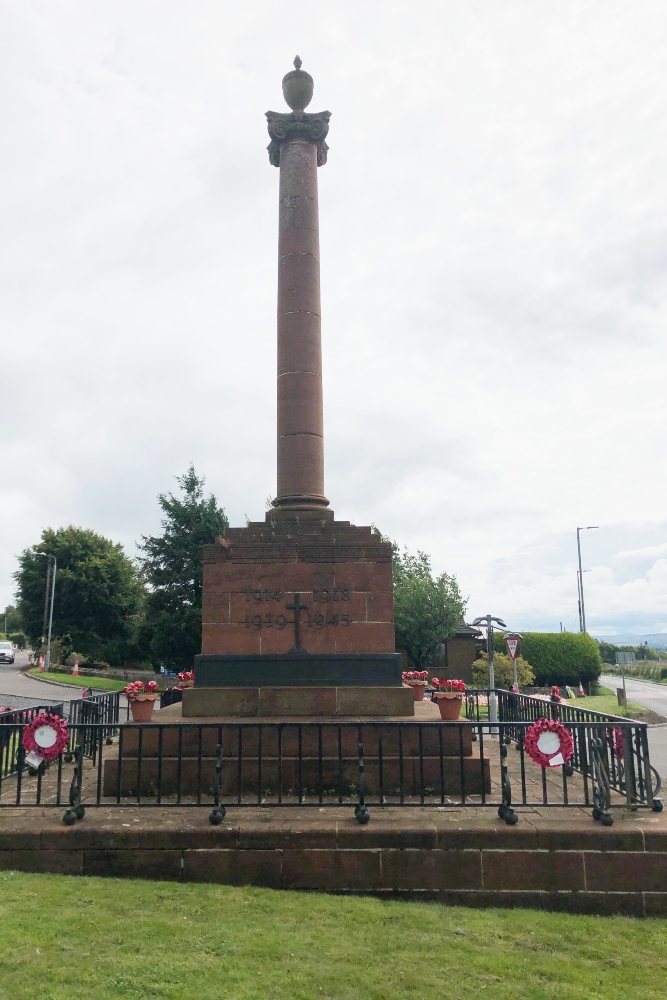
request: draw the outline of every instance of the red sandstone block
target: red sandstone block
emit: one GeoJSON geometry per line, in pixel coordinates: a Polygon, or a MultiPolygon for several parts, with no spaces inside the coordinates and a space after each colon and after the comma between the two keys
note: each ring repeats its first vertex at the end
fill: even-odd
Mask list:
{"type": "Polygon", "coordinates": [[[403,850],[411,849],[432,850],[437,847],[437,835],[435,826],[432,822],[420,821],[412,822],[408,819],[397,820],[393,818],[386,818],[379,809],[374,809],[370,825],[360,826],[352,816],[338,823],[338,847],[342,849],[364,849],[391,848],[403,850]]]}
{"type": "Polygon", "coordinates": [[[374,851],[308,850],[283,850],[282,888],[287,889],[317,889],[324,891],[332,889],[369,890],[380,889],[382,885],[379,852],[374,851]]]}
{"type": "Polygon", "coordinates": [[[587,892],[545,892],[542,896],[542,908],[554,912],[564,912],[602,916],[621,915],[636,917],[644,917],[644,897],[642,892],[587,892]]]}
{"type": "Polygon", "coordinates": [[[239,847],[243,849],[251,849],[259,851],[271,851],[289,849],[325,849],[336,850],[337,843],[336,821],[325,816],[309,819],[301,819],[297,821],[292,818],[271,815],[270,820],[262,816],[249,819],[241,824],[239,838],[239,847]]]}
{"type": "MultiPolygon", "coordinates": [[[[51,847],[62,846],[59,844],[45,843],[40,836],[40,832],[35,827],[35,819],[28,816],[27,821],[24,817],[13,819],[10,829],[0,830],[0,851],[13,850],[36,850],[42,847],[51,847]]],[[[53,828],[59,832],[64,828],[60,823],[58,826],[53,828]]]]}
{"type": "Polygon", "coordinates": [[[587,887],[603,891],[635,891],[639,888],[648,892],[667,892],[667,854],[635,852],[607,852],[585,854],[587,887]]]}
{"type": "Polygon", "coordinates": [[[382,850],[382,873],[383,887],[394,889],[482,889],[481,853],[477,850],[466,851],[414,850],[382,850]]]}
{"type": "Polygon", "coordinates": [[[83,855],[83,874],[108,877],[139,878],[180,881],[182,852],[178,850],[84,850],[83,855]]]}
{"type": "Polygon", "coordinates": [[[286,256],[278,260],[278,315],[293,312],[309,312],[321,315],[320,306],[319,283],[319,260],[310,254],[286,256]]]}
{"type": "MultiPolygon", "coordinates": [[[[267,614],[277,615],[284,612],[284,600],[277,600],[273,598],[274,591],[267,588],[261,589],[258,582],[256,587],[248,587],[254,594],[260,589],[262,600],[256,600],[243,591],[231,593],[230,606],[230,619],[232,623],[245,625],[248,617],[253,618],[258,614],[264,619],[267,614]]],[[[274,619],[265,619],[271,621],[274,619]]]]}
{"type": "Polygon", "coordinates": [[[313,434],[298,434],[300,435],[279,436],[277,441],[278,469],[277,495],[322,495],[324,474],[323,469],[323,447],[321,437],[313,434]]]}
{"type": "Polygon", "coordinates": [[[395,636],[393,624],[365,623],[359,623],[346,628],[338,628],[336,635],[336,652],[386,653],[395,651],[395,636]]]}
{"type": "Polygon", "coordinates": [[[204,623],[217,624],[227,624],[230,620],[230,595],[228,591],[217,593],[210,591],[204,594],[202,602],[202,619],[204,623]]]}
{"type": "Polygon", "coordinates": [[[27,872],[33,872],[78,875],[83,873],[83,851],[79,849],[69,850],[55,850],[42,849],[38,850],[0,850],[0,870],[15,870],[27,872]]]}
{"type": "Polygon", "coordinates": [[[259,654],[260,649],[259,631],[240,624],[224,624],[220,625],[204,624],[202,628],[202,654],[211,654],[239,653],[248,654],[259,654]]]}
{"type": "Polygon", "coordinates": [[[278,317],[278,375],[301,368],[321,374],[322,370],[321,347],[321,324],[320,317],[314,314],[302,313],[292,313],[278,317]]]}
{"type": "Polygon", "coordinates": [[[560,829],[547,817],[531,817],[531,822],[536,828],[539,848],[551,850],[618,851],[643,851],[644,847],[642,830],[624,830],[614,826],[610,828],[591,823],[589,817],[581,821],[579,826],[574,820],[564,829],[560,829]]]}
{"type": "Polygon", "coordinates": [[[583,855],[579,852],[516,851],[482,850],[483,882],[485,890],[540,890],[545,891],[568,890],[581,890],[585,888],[583,855]]]}
{"type": "MultiPolygon", "coordinates": [[[[648,852],[663,852],[667,851],[667,830],[653,829],[643,826],[644,842],[644,849],[648,852]]],[[[665,816],[664,812],[662,815],[665,816]]]]}
{"type": "Polygon", "coordinates": [[[451,906],[466,906],[478,909],[485,908],[503,908],[508,909],[527,908],[538,910],[542,909],[542,901],[545,894],[537,891],[486,891],[446,890],[441,892],[439,902],[444,905],[451,906]]]}
{"type": "Polygon", "coordinates": [[[263,563],[260,568],[258,586],[280,590],[290,603],[295,592],[299,592],[305,604],[314,601],[313,590],[324,588],[332,590],[334,585],[334,569],[330,563],[320,564],[288,563],[280,562],[278,563],[263,563]]]}
{"type": "Polygon", "coordinates": [[[301,206],[308,201],[302,198],[288,200],[281,203],[279,234],[279,258],[296,253],[307,253],[319,258],[319,247],[318,228],[311,216],[302,217],[305,213],[299,210],[293,211],[292,206],[301,206]]]}
{"type": "MultiPolygon", "coordinates": [[[[264,654],[283,654],[289,652],[294,646],[295,637],[294,634],[294,625],[289,623],[283,629],[273,626],[270,628],[263,628],[261,634],[261,652],[264,654]]],[[[303,643],[304,649],[308,647],[303,643]]]]}
{"type": "Polygon", "coordinates": [[[281,716],[285,717],[307,715],[335,716],[336,711],[336,688],[306,688],[296,687],[290,688],[284,687],[280,688],[262,687],[260,691],[259,715],[281,716]]]}
{"type": "MultiPolygon", "coordinates": [[[[310,181],[309,190],[310,197],[306,196],[301,184],[298,190],[281,188],[279,203],[279,226],[281,237],[284,231],[288,232],[308,229],[317,233],[318,229],[317,191],[314,182],[310,181]]],[[[316,247],[311,251],[318,255],[316,247]]],[[[311,252],[307,249],[303,252],[311,252]]]]}
{"type": "Polygon", "coordinates": [[[366,620],[370,622],[388,622],[394,624],[393,594],[390,592],[371,592],[366,595],[366,620]]]}
{"type": "Polygon", "coordinates": [[[392,567],[391,562],[379,562],[362,561],[337,564],[335,568],[335,585],[339,587],[348,586],[352,591],[386,593],[392,589],[392,567]]]}
{"type": "Polygon", "coordinates": [[[280,375],[278,382],[278,434],[312,434],[323,435],[322,399],[322,376],[317,374],[299,370],[280,375]]]}
{"type": "Polygon", "coordinates": [[[208,882],[229,885],[251,885],[272,888],[281,888],[281,855],[279,851],[269,850],[205,850],[185,850],[183,854],[184,865],[183,874],[184,881],[208,882]]]}
{"type": "Polygon", "coordinates": [[[334,613],[341,620],[341,615],[346,615],[348,620],[352,623],[366,623],[366,597],[365,593],[356,592],[346,588],[345,599],[340,596],[339,600],[331,600],[325,601],[321,600],[321,591],[319,594],[320,600],[316,601],[314,606],[317,612],[326,614],[329,619],[334,613]]]}
{"type": "Polygon", "coordinates": [[[537,833],[532,826],[527,824],[522,816],[518,825],[510,827],[500,820],[495,812],[481,816],[475,816],[474,824],[467,821],[465,814],[453,807],[450,814],[446,811],[434,819],[438,837],[438,847],[445,849],[475,848],[536,850],[538,845],[537,833]]]}
{"type": "Polygon", "coordinates": [[[645,892],[643,895],[645,907],[645,911],[643,915],[647,917],[663,917],[667,916],[667,892],[645,892]]]}
{"type": "Polygon", "coordinates": [[[203,593],[214,593],[224,591],[237,590],[245,586],[248,575],[252,570],[248,563],[236,562],[231,559],[227,559],[221,562],[204,563],[203,572],[203,593]]]}

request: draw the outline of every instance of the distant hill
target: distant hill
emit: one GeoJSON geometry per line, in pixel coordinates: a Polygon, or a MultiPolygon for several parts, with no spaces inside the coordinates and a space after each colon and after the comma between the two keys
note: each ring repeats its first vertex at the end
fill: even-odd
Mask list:
{"type": "Polygon", "coordinates": [[[601,636],[591,632],[594,637],[602,641],[605,641],[617,646],[628,645],[636,646],[648,642],[649,647],[656,649],[667,649],[667,633],[658,633],[641,635],[637,634],[625,634],[601,636]]]}

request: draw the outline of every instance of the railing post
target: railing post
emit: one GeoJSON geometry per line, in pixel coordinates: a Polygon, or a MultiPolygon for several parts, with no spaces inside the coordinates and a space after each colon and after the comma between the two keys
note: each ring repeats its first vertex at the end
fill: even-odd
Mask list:
{"type": "Polygon", "coordinates": [[[81,802],[82,778],[82,767],[84,751],[84,746],[81,740],[81,731],[79,727],[77,744],[74,750],[74,768],[69,795],[69,808],[65,813],[63,817],[63,822],[67,825],[72,825],[78,820],[82,820],[85,814],[85,809],[81,802]]]}
{"type": "Polygon", "coordinates": [[[358,726],[358,748],[359,770],[359,801],[355,809],[355,817],[360,825],[367,825],[370,819],[370,815],[365,803],[365,778],[364,757],[363,734],[362,726],[358,726]]]}
{"type": "Polygon", "coordinates": [[[220,825],[222,822],[226,813],[225,806],[221,804],[222,790],[222,735],[219,733],[219,741],[217,745],[215,770],[214,793],[214,807],[209,816],[209,822],[213,825],[220,825]]]}

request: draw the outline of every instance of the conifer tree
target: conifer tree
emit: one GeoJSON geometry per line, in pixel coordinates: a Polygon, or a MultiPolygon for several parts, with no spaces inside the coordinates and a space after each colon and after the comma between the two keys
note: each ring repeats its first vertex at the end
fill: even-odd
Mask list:
{"type": "Polygon", "coordinates": [[[192,668],[194,656],[201,651],[203,546],[214,541],[216,535],[224,533],[228,526],[226,515],[213,495],[204,496],[205,479],[199,477],[191,464],[185,475],[176,478],[181,492],[180,496],[159,493],[158,502],[163,512],[162,534],[157,536],[142,536],[142,543],[139,547],[143,555],[140,560],[149,591],[142,633],[150,658],[155,665],[162,663],[170,669],[192,668]]]}

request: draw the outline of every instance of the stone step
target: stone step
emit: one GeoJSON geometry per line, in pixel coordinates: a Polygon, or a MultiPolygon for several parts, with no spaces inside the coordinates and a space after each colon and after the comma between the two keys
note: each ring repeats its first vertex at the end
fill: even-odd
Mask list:
{"type": "MultiPolygon", "coordinates": [[[[242,761],[240,780],[241,793],[246,796],[276,795],[280,784],[284,795],[292,795],[298,792],[299,784],[311,794],[337,792],[347,795],[359,784],[358,760],[350,758],[301,759],[283,757],[280,768],[277,758],[262,759],[261,773],[256,758],[242,761]]],[[[419,795],[422,782],[428,794],[441,795],[441,778],[443,794],[461,796],[463,778],[466,796],[491,792],[489,761],[476,758],[452,757],[448,758],[426,757],[421,759],[404,758],[402,770],[404,795],[419,795]]],[[[121,769],[120,796],[136,796],[140,781],[141,794],[149,797],[157,794],[159,779],[161,796],[174,796],[179,789],[179,760],[171,757],[157,758],[142,758],[139,779],[139,758],[124,757],[121,769]]],[[[207,798],[212,795],[215,773],[215,759],[211,757],[181,759],[180,765],[180,791],[183,799],[200,795],[207,798]]],[[[397,757],[383,758],[382,770],[384,794],[392,796],[399,794],[401,783],[401,763],[397,757]]],[[[239,773],[238,758],[223,759],[222,780],[222,796],[239,795],[239,773]]],[[[118,758],[107,758],[104,765],[103,796],[116,797],[118,784],[118,758]]],[[[380,765],[377,758],[365,759],[365,774],[367,795],[377,795],[380,791],[380,765]]]]}
{"type": "MultiPolygon", "coordinates": [[[[215,756],[218,742],[222,735],[223,756],[239,753],[239,739],[242,739],[242,757],[258,756],[260,747],[263,757],[278,756],[280,745],[283,756],[299,756],[299,729],[301,733],[301,755],[316,757],[321,750],[323,756],[333,757],[339,754],[339,732],[338,728],[310,724],[284,726],[280,734],[275,726],[239,726],[232,723],[216,727],[189,726],[185,723],[160,729],[129,724],[122,727],[122,753],[124,757],[138,755],[140,738],[142,757],[155,756],[161,752],[163,756],[215,756]]],[[[381,742],[383,756],[398,756],[401,744],[404,756],[419,755],[421,734],[421,751],[423,755],[468,756],[472,754],[472,730],[470,726],[452,727],[426,725],[422,727],[413,725],[402,727],[367,725],[363,727],[364,754],[369,757],[378,756],[381,742]]],[[[358,732],[355,726],[340,728],[340,752],[345,758],[358,755],[358,732]]]]}

